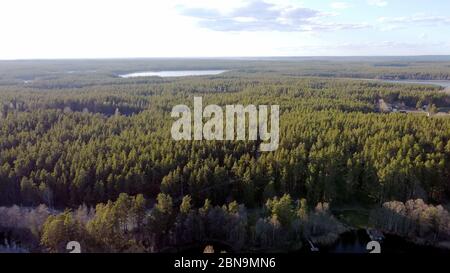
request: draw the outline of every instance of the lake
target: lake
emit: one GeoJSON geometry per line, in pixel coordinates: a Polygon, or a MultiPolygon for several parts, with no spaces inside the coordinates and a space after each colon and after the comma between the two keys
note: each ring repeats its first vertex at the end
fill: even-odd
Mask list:
{"type": "Polygon", "coordinates": [[[435,85],[445,87],[445,88],[450,87],[450,81],[436,80],[382,80],[383,82],[392,83],[412,84],[418,84],[423,85],[421,84],[430,85],[435,85]]]}
{"type": "Polygon", "coordinates": [[[175,70],[171,71],[150,71],[136,72],[127,74],[119,75],[119,77],[125,78],[146,77],[152,76],[165,77],[175,77],[194,76],[215,75],[217,75],[225,72],[228,70],[175,70]]]}
{"type": "MultiPolygon", "coordinates": [[[[341,234],[337,242],[330,246],[324,247],[320,247],[321,252],[330,253],[369,253],[366,249],[367,243],[371,240],[364,229],[357,230],[351,231],[341,234]]],[[[450,250],[429,246],[415,244],[406,240],[406,239],[396,235],[384,234],[385,238],[381,243],[381,253],[423,253],[446,254],[450,254],[450,250]]]]}
{"type": "Polygon", "coordinates": [[[367,81],[383,83],[404,84],[408,84],[427,85],[431,85],[440,86],[444,88],[450,88],[450,80],[396,80],[380,79],[360,78],[338,78],[341,79],[350,79],[354,80],[367,81]]]}

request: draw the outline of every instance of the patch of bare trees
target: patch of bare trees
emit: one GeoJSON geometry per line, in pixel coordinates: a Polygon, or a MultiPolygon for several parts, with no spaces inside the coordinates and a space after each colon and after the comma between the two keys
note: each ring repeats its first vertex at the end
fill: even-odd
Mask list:
{"type": "Polygon", "coordinates": [[[372,213],[371,218],[372,224],[385,231],[407,237],[425,240],[434,243],[441,240],[446,240],[450,239],[450,214],[443,206],[427,204],[421,199],[417,199],[415,200],[409,200],[404,203],[397,201],[392,201],[384,203],[382,207],[372,213]]]}

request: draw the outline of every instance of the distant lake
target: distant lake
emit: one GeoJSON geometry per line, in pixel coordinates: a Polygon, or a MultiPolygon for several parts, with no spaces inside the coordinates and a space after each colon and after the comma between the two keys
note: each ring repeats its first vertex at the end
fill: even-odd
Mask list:
{"type": "Polygon", "coordinates": [[[450,81],[440,80],[378,80],[380,81],[388,83],[392,83],[411,84],[430,85],[434,85],[441,86],[445,88],[450,87],[450,81]]]}
{"type": "Polygon", "coordinates": [[[166,77],[173,77],[194,76],[213,75],[217,75],[227,71],[228,70],[176,70],[172,71],[150,71],[136,72],[127,74],[119,75],[120,77],[124,78],[145,77],[153,76],[166,77]]]}

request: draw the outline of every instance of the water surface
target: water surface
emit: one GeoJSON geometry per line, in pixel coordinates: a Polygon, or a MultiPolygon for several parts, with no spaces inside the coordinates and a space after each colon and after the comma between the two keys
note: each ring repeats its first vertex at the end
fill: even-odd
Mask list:
{"type": "Polygon", "coordinates": [[[175,77],[194,76],[215,75],[217,75],[227,71],[228,70],[175,70],[171,71],[150,71],[136,72],[127,74],[119,75],[120,77],[124,78],[145,77],[153,76],[166,77],[175,77]]]}
{"type": "MultiPolygon", "coordinates": [[[[385,238],[381,243],[381,253],[389,253],[393,254],[408,253],[412,254],[417,253],[450,254],[450,249],[443,249],[431,246],[419,245],[411,242],[399,236],[394,235],[384,234],[385,238]]],[[[367,244],[370,240],[369,236],[366,234],[365,230],[361,229],[359,230],[351,231],[341,234],[337,242],[331,246],[320,248],[321,252],[330,253],[366,253],[370,252],[366,248],[367,244]]]]}
{"type": "Polygon", "coordinates": [[[410,84],[429,85],[435,85],[440,86],[446,88],[450,87],[450,81],[440,80],[380,80],[380,81],[388,83],[393,83],[410,84]]]}

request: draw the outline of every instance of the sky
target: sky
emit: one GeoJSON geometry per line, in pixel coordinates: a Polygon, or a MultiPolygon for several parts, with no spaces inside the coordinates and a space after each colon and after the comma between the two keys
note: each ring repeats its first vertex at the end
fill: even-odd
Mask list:
{"type": "Polygon", "coordinates": [[[0,0],[0,59],[104,58],[169,57],[233,57],[256,56],[351,56],[450,55],[450,1],[435,0],[272,0],[0,0]]]}

